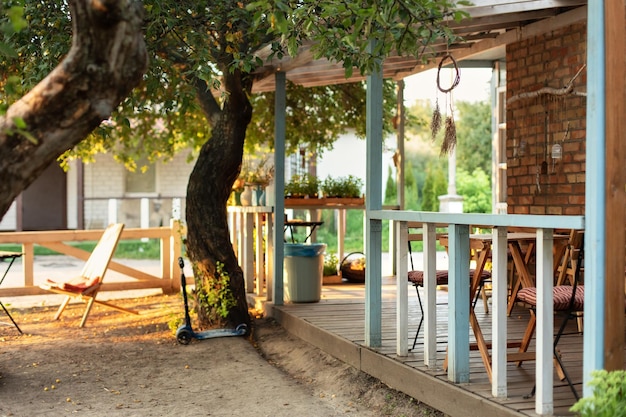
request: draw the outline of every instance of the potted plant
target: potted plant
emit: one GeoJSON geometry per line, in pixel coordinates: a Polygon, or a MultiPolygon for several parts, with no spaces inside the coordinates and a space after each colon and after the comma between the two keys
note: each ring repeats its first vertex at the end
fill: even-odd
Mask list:
{"type": "Polygon", "coordinates": [[[361,198],[361,190],[363,183],[361,179],[349,174],[350,176],[337,178],[327,177],[323,182],[321,186],[324,197],[329,198],[361,198]]]}
{"type": "Polygon", "coordinates": [[[292,198],[317,198],[318,196],[320,182],[316,176],[307,174],[295,174],[288,183],[285,184],[285,197],[292,198]]]}
{"type": "Polygon", "coordinates": [[[325,254],[324,258],[323,273],[323,285],[333,284],[337,284],[342,283],[342,279],[339,270],[339,261],[337,256],[333,253],[334,254],[325,254]]]}
{"type": "Polygon", "coordinates": [[[242,205],[265,205],[265,188],[270,184],[274,174],[274,166],[268,163],[268,158],[264,157],[259,161],[254,162],[249,160],[244,161],[240,175],[236,181],[239,185],[243,183],[243,200],[242,205]]]}

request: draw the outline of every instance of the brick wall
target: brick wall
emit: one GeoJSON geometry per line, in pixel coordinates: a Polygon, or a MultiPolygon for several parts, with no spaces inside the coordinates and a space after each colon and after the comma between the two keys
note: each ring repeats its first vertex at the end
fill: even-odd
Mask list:
{"type": "MultiPolygon", "coordinates": [[[[508,213],[516,214],[584,215],[585,179],[585,150],[586,98],[574,95],[559,96],[546,94],[517,99],[519,95],[535,92],[545,87],[560,89],[567,86],[586,62],[586,24],[576,24],[565,29],[508,45],[506,54],[507,66],[507,151],[507,192],[508,213]],[[561,146],[561,159],[552,158],[558,151],[561,146]]],[[[584,68],[573,84],[575,91],[586,92],[586,70],[584,68]]]]}

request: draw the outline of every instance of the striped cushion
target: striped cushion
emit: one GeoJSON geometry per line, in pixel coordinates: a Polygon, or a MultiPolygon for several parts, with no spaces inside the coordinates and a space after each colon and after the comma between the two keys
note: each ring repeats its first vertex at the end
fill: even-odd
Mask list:
{"type": "MultiPolygon", "coordinates": [[[[423,286],[424,278],[424,271],[408,271],[408,280],[416,286],[423,286]]],[[[448,278],[449,270],[436,270],[436,281],[437,285],[448,285],[448,278]]],[[[483,270],[481,276],[483,280],[491,278],[491,274],[489,271],[483,270]]],[[[469,274],[470,280],[472,276],[473,277],[475,270],[470,268],[469,274]]]]}
{"type": "MultiPolygon", "coordinates": [[[[561,311],[568,309],[573,290],[572,286],[566,285],[553,287],[554,311],[561,311]]],[[[537,306],[537,291],[536,287],[528,287],[520,290],[517,295],[517,299],[533,306],[537,306]]],[[[584,285],[577,285],[573,306],[573,311],[583,310],[584,306],[584,285]]]]}

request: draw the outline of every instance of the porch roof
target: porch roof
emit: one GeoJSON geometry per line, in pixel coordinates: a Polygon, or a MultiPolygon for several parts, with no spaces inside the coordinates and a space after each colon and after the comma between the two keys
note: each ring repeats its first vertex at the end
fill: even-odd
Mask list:
{"type": "MultiPolygon", "coordinates": [[[[434,46],[435,55],[426,65],[412,57],[394,56],[387,58],[383,65],[383,77],[400,80],[408,76],[437,66],[439,59],[450,51],[457,61],[465,61],[466,66],[481,66],[485,63],[504,59],[506,44],[587,19],[587,0],[473,0],[474,5],[460,8],[469,12],[470,18],[448,24],[456,34],[464,39],[448,47],[443,42],[434,46]]],[[[357,71],[347,79],[342,64],[323,59],[314,60],[310,43],[302,47],[298,56],[272,60],[258,70],[252,92],[266,92],[275,90],[275,72],[284,71],[288,80],[303,87],[311,87],[361,81],[366,78],[357,71]]],[[[268,48],[258,54],[264,61],[270,52],[268,48]]]]}

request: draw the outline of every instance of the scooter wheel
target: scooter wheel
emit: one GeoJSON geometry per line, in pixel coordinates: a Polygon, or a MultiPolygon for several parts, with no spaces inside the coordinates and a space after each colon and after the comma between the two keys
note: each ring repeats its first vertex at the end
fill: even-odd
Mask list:
{"type": "Polygon", "coordinates": [[[244,323],[240,324],[235,328],[236,333],[245,333],[247,330],[247,325],[244,323]]]}
{"type": "Polygon", "coordinates": [[[190,332],[186,329],[181,329],[176,333],[176,338],[179,344],[186,345],[187,345],[191,342],[192,336],[191,332],[190,332]]]}

